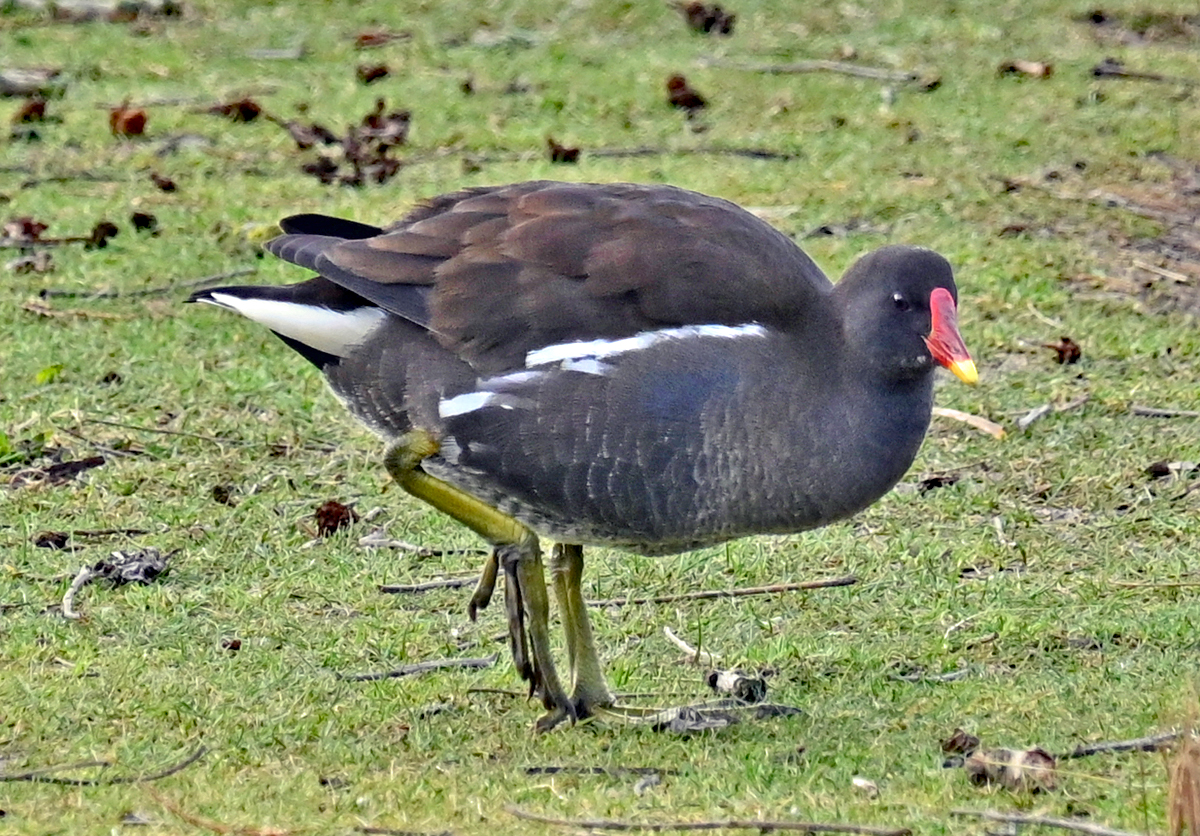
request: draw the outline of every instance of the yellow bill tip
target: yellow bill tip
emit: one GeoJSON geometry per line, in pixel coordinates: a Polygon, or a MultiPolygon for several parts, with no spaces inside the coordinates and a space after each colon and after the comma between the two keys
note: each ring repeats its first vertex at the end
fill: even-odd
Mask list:
{"type": "Polygon", "coordinates": [[[947,367],[956,377],[966,384],[974,386],[978,383],[979,377],[976,367],[973,360],[969,359],[955,360],[948,364],[947,367]]]}

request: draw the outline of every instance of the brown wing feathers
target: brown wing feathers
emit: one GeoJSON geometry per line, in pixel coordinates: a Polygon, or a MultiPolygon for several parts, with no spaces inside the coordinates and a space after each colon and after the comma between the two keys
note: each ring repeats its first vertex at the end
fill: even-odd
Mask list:
{"type": "Polygon", "coordinates": [[[441,344],[469,361],[484,374],[521,366],[526,352],[557,342],[626,336],[651,328],[696,323],[738,324],[753,321],[784,321],[831,289],[825,276],[789,239],[731,203],[668,187],[616,184],[599,189],[560,183],[532,182],[503,187],[471,189],[440,197],[421,205],[388,231],[367,236],[373,227],[344,221],[340,227],[319,216],[299,216],[284,223],[297,233],[271,243],[272,252],[315,270],[369,300],[433,331],[441,344]],[[336,242],[325,236],[343,234],[352,239],[336,242]]]}

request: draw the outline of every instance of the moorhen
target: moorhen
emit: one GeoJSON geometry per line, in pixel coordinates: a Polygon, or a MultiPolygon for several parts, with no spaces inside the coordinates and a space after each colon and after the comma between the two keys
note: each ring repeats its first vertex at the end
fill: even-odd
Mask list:
{"type": "Polygon", "coordinates": [[[835,286],[791,239],[731,202],[666,185],[528,183],[467,189],[428,200],[387,229],[315,214],[289,216],[267,250],[319,275],[288,287],[224,287],[196,292],[190,300],[229,308],[267,327],[319,368],[352,412],[389,442],[386,468],[405,490],[474,530],[494,546],[470,609],[487,606],[499,569],[505,570],[510,639],[518,668],[547,707],[541,730],[612,707],[580,588],[585,543],[649,554],[670,554],[753,534],[800,532],[851,516],[885,494],[910,467],[930,422],[935,363],[972,385],[978,375],[956,326],[957,289],[947,260],[927,248],[887,246],[859,259],[835,286]],[[571,690],[561,684],[552,658],[539,534],[553,540],[551,573],[565,628],[571,690]]]}

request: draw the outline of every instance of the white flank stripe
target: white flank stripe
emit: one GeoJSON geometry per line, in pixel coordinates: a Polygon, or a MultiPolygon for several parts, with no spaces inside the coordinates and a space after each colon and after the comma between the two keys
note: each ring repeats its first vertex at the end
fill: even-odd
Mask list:
{"type": "Polygon", "coordinates": [[[639,333],[633,337],[611,340],[602,339],[551,345],[526,353],[526,368],[546,365],[562,361],[597,360],[644,349],[663,341],[708,337],[730,339],[750,336],[755,337],[765,336],[767,329],[755,323],[736,326],[730,326],[714,324],[692,325],[639,333]]]}
{"type": "Polygon", "coordinates": [[[244,298],[214,291],[206,301],[233,310],[274,331],[325,353],[341,357],[348,357],[354,348],[363,344],[371,334],[388,316],[381,308],[366,306],[349,311],[336,311],[327,307],[306,305],[274,300],[244,298]]]}
{"type": "Polygon", "coordinates": [[[477,391],[463,394],[447,399],[439,401],[439,414],[443,419],[458,416],[490,406],[498,406],[504,409],[511,409],[530,406],[531,402],[527,399],[502,393],[477,391]]]}
{"type": "Polygon", "coordinates": [[[575,371],[591,375],[605,376],[613,370],[612,366],[592,357],[587,358],[566,360],[562,362],[560,368],[565,371],[575,371]]]}
{"type": "Polygon", "coordinates": [[[546,376],[546,371],[528,371],[516,372],[484,379],[477,380],[477,389],[484,390],[500,391],[505,388],[528,382],[546,376]]]}

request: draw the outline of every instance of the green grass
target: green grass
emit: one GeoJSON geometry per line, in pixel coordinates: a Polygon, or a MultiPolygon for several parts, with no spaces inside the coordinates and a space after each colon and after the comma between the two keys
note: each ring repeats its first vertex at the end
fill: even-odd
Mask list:
{"type": "MultiPolygon", "coordinates": [[[[654,3],[189,3],[186,17],[147,25],[53,24],[32,12],[0,11],[0,66],[62,66],[67,83],[37,144],[0,140],[0,218],[28,215],[50,223],[49,236],[84,234],[103,217],[123,227],[105,250],[57,247],[50,274],[4,274],[0,296],[0,460],[39,438],[70,460],[107,448],[130,452],[62,486],[8,484],[38,457],[0,472],[0,775],[98,759],[114,763],[108,775],[145,773],[207,745],[208,756],[153,786],[187,812],[226,824],[344,834],[362,825],[428,832],[551,832],[510,817],[506,803],[553,816],[636,820],[799,819],[913,827],[920,834],[984,830],[947,814],[955,806],[1045,812],[1143,832],[1163,832],[1166,776],[1162,756],[1121,754],[1063,762],[1061,789],[1038,797],[970,786],[960,770],[943,770],[939,742],[960,725],[992,744],[1069,751],[1079,742],[1140,736],[1176,726],[1195,714],[1200,606],[1192,588],[1160,584],[1198,580],[1200,492],[1144,474],[1150,462],[1200,459],[1200,421],[1132,417],[1130,404],[1200,410],[1200,334],[1195,319],[1162,309],[1162,293],[1105,293],[1079,277],[1150,279],[1133,259],[1176,268],[1144,248],[1168,231],[1158,222],[1080,198],[1095,189],[1147,195],[1157,189],[1196,205],[1155,151],[1196,168],[1197,101],[1173,85],[1091,78],[1089,68],[1110,55],[1134,69],[1200,78],[1200,57],[1190,41],[1108,42],[1074,18],[1092,6],[1046,2],[742,3],[734,37],[717,41],[690,34],[669,7],[654,3]],[[467,185],[536,178],[670,182],[769,210],[789,235],[861,218],[864,231],[800,241],[831,276],[877,245],[905,240],[939,249],[957,266],[964,333],[984,376],[974,391],[947,379],[938,403],[1004,422],[1005,442],[939,418],[903,487],[850,522],[794,538],[756,539],[662,560],[590,550],[588,597],[744,586],[856,573],[859,585],[810,593],[605,609],[592,614],[615,687],[679,702],[703,696],[703,670],[681,665],[664,626],[746,668],[773,668],[772,699],[804,708],[804,715],[686,737],[594,724],[533,736],[534,703],[472,688],[519,689],[502,642],[502,607],[470,624],[463,590],[381,596],[377,584],[421,581],[477,568],[474,555],[421,558],[357,547],[366,522],[308,549],[311,509],[328,498],[385,509],[374,524],[418,544],[472,548],[473,537],[388,484],[378,442],[353,424],[313,370],[267,333],[222,311],[181,306],[183,296],[45,300],[53,309],[103,315],[44,318],[21,307],[45,288],[143,290],[252,265],[256,283],[295,281],[299,272],[256,253],[278,216],[311,210],[385,223],[422,198],[467,185]],[[195,111],[249,90],[273,114],[344,127],[382,97],[415,113],[407,166],[389,185],[359,190],[322,186],[297,171],[303,159],[280,129],[262,122],[235,125],[195,111]],[[831,74],[769,75],[698,64],[700,58],[776,62],[837,56],[848,43],[863,63],[941,75],[934,92],[901,86],[888,106],[878,83],[831,74]],[[177,550],[170,573],[150,587],[90,585],[76,599],[86,619],[67,622],[54,608],[75,572],[113,548],[177,550]],[[495,667],[371,683],[344,682],[335,675],[499,651],[495,667]],[[713,102],[697,135],[663,103],[665,77],[680,71],[713,102]],[[146,139],[114,140],[103,106],[193,96],[193,104],[150,107],[146,139]],[[529,766],[658,767],[677,771],[639,796],[629,775],[527,774],[529,766]],[[148,536],[81,539],[76,553],[34,547],[38,531],[147,528],[148,536]],[[1045,81],[996,77],[996,66],[1012,57],[1053,61],[1056,73],[1045,81]],[[753,146],[797,155],[787,162],[693,155],[690,149],[753,146]],[[413,35],[371,53],[353,51],[353,35],[375,24],[413,35]],[[1068,333],[1083,346],[1083,362],[1063,368],[1041,344],[1068,333]],[[552,166],[544,153],[545,136],[585,149],[579,166],[552,166]],[[1019,414],[1087,394],[1088,403],[1017,430],[1019,414]],[[629,159],[588,156],[589,150],[649,145],[675,152],[629,159]],[[365,89],[353,77],[358,62],[390,63],[392,76],[365,89]],[[184,132],[205,136],[209,145],[159,157],[161,141],[184,132]],[[921,495],[914,486],[923,475],[956,469],[958,484],[921,495]],[[249,49],[305,47],[304,61],[250,60],[249,49]],[[158,215],[159,236],[136,235],[126,219],[136,209],[158,215]],[[150,170],[175,178],[180,190],[162,194],[148,180],[150,170]],[[1001,178],[1024,178],[1047,187],[1004,192],[1001,178]],[[854,790],[853,775],[878,782],[878,799],[854,790]],[[213,500],[216,485],[231,486],[235,508],[213,500]]],[[[147,832],[196,832],[136,784],[82,787],[0,782],[0,826],[16,834],[116,832],[131,810],[157,821],[147,832]]],[[[1194,3],[1121,4],[1104,9],[1131,19],[1146,10],[1196,14],[1194,3]]],[[[1185,302],[1196,289],[1159,285],[1185,302]]]]}

